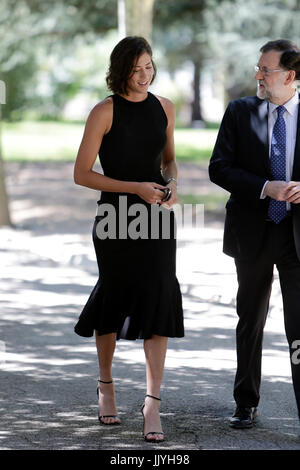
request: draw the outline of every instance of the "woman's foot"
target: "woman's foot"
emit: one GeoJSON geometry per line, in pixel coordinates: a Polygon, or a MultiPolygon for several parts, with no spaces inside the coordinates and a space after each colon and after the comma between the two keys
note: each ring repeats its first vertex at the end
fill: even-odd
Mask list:
{"type": "Polygon", "coordinates": [[[98,399],[99,412],[98,416],[100,423],[108,425],[113,425],[120,424],[120,419],[117,414],[114,391],[114,385],[112,381],[107,382],[105,381],[98,380],[98,385],[97,389],[98,399]]]}
{"type": "Polygon", "coordinates": [[[146,395],[145,402],[142,408],[142,412],[144,419],[143,434],[146,441],[151,442],[160,442],[164,440],[164,434],[162,429],[159,410],[160,408],[160,399],[156,397],[150,395],[146,395]]]}

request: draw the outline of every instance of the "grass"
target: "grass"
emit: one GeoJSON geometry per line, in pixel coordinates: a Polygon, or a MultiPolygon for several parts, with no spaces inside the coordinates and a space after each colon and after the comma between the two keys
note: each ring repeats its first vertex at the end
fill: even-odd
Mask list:
{"type": "Polygon", "coordinates": [[[82,136],[84,125],[80,124],[57,122],[29,122],[11,123],[3,123],[2,130],[2,139],[3,157],[5,161],[64,161],[74,161],[82,136]]]}
{"type": "MultiPolygon", "coordinates": [[[[75,160],[78,148],[80,144],[84,128],[84,123],[56,122],[41,122],[25,121],[27,122],[10,123],[6,122],[2,123],[2,147],[3,157],[5,161],[23,162],[28,161],[51,161],[62,162],[75,160]]],[[[204,164],[208,161],[216,138],[217,132],[217,128],[211,129],[175,129],[176,157],[178,161],[190,162],[204,164]]]]}
{"type": "Polygon", "coordinates": [[[174,134],[176,149],[176,157],[178,161],[191,161],[197,163],[207,163],[208,159],[210,158],[217,134],[217,129],[176,129],[174,134]]]}
{"type": "Polygon", "coordinates": [[[181,204],[203,204],[206,211],[216,211],[220,210],[223,211],[226,203],[228,199],[228,193],[210,193],[205,195],[185,194],[178,194],[178,202],[181,204]]]}

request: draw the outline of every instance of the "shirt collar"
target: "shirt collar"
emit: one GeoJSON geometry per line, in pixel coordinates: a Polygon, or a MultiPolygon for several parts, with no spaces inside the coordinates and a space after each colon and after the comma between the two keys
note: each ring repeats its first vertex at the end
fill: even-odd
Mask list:
{"type": "MultiPolygon", "coordinates": [[[[297,89],[295,93],[292,97],[292,98],[283,105],[288,112],[293,116],[296,112],[298,107],[299,101],[299,95],[297,91],[297,89]]],[[[278,105],[271,102],[269,102],[269,112],[272,113],[277,109],[278,105]]]]}

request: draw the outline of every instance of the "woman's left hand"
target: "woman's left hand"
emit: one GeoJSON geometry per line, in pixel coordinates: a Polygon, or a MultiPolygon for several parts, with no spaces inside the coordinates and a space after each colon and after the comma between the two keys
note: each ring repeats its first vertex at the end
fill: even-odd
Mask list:
{"type": "Polygon", "coordinates": [[[175,182],[171,181],[170,183],[165,186],[171,189],[171,196],[169,200],[165,202],[162,203],[162,206],[170,209],[172,206],[178,202],[177,193],[177,186],[175,182]]]}

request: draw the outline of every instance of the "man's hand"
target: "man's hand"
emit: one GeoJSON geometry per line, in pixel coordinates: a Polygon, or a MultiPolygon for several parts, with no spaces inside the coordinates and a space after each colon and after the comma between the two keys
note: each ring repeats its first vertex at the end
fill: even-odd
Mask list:
{"type": "Polygon", "coordinates": [[[286,201],[286,191],[287,193],[289,183],[288,183],[284,181],[280,181],[274,180],[276,181],[269,181],[266,185],[264,191],[264,195],[269,197],[278,201],[286,201]]]}
{"type": "Polygon", "coordinates": [[[291,181],[288,183],[284,181],[280,181],[274,180],[276,181],[269,181],[266,185],[264,191],[264,195],[268,196],[278,201],[285,201],[291,203],[300,203],[300,182],[291,181]]]}
{"type": "Polygon", "coordinates": [[[286,199],[285,199],[287,202],[296,204],[300,203],[300,182],[290,181],[292,182],[288,183],[288,187],[286,193],[286,199]]]}

